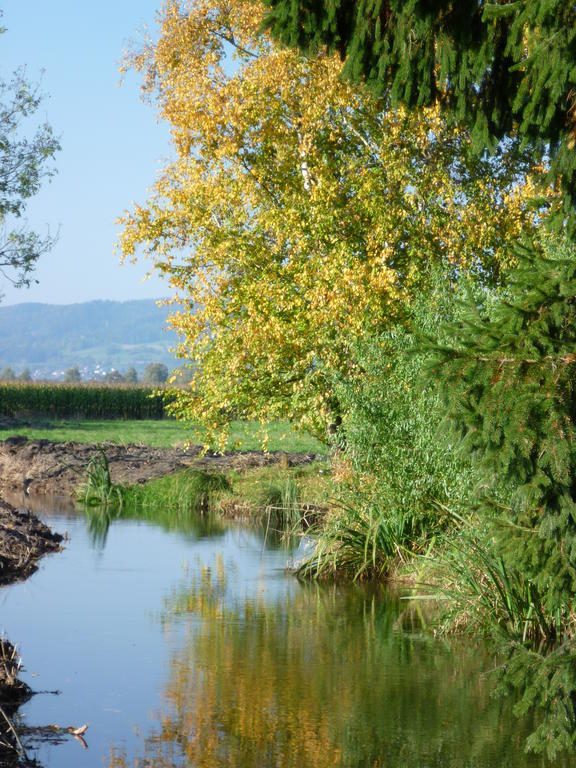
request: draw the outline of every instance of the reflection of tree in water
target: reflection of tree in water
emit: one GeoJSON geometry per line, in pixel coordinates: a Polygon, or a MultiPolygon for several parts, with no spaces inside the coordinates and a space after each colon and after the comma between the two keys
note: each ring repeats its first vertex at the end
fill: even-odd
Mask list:
{"type": "MultiPolygon", "coordinates": [[[[173,657],[157,732],[145,739],[138,766],[195,766],[199,768],[270,766],[281,768],[324,766],[501,766],[504,755],[508,766],[546,766],[543,759],[522,753],[526,733],[503,704],[491,699],[492,677],[484,673],[493,663],[469,641],[452,648],[419,632],[417,627],[402,626],[402,602],[352,588],[328,588],[309,584],[277,602],[266,602],[265,598],[232,600],[221,561],[214,570],[204,569],[199,579],[167,600],[165,623],[189,619],[189,631],[184,647],[173,657]]],[[[128,756],[114,749],[108,763],[111,768],[126,768],[128,756]]]]}
{"type": "Polygon", "coordinates": [[[176,510],[170,506],[159,503],[153,507],[148,508],[125,506],[118,508],[107,506],[86,507],[87,527],[93,547],[102,551],[106,545],[109,528],[114,520],[136,519],[151,522],[160,526],[163,530],[176,532],[192,540],[221,535],[226,531],[226,524],[213,513],[200,513],[194,510],[176,510]]]}

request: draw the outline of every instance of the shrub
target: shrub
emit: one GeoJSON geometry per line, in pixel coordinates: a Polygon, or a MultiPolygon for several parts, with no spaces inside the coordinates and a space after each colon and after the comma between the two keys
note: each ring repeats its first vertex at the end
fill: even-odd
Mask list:
{"type": "Polygon", "coordinates": [[[307,573],[332,573],[343,569],[355,575],[383,577],[398,559],[427,549],[431,541],[450,520],[447,509],[464,514],[473,481],[470,462],[457,448],[452,435],[441,430],[445,409],[435,382],[420,384],[420,374],[426,355],[422,342],[425,335],[437,331],[441,323],[457,311],[456,294],[449,275],[439,273],[435,280],[435,289],[412,304],[410,314],[394,327],[358,343],[354,351],[355,378],[337,380],[335,387],[341,406],[342,420],[336,439],[341,458],[349,467],[349,478],[342,488],[342,502],[320,535],[316,551],[304,568],[307,573]]]}

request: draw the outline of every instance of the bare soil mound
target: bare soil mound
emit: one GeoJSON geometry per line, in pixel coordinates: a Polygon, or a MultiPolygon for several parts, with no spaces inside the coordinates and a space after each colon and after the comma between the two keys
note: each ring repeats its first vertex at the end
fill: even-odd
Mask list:
{"type": "MultiPolygon", "coordinates": [[[[53,532],[35,516],[26,510],[18,510],[0,498],[0,586],[27,578],[36,570],[39,559],[44,555],[61,549],[62,536],[53,532]]],[[[21,704],[31,697],[32,692],[28,685],[19,679],[20,659],[15,647],[4,638],[0,638],[0,765],[21,765],[20,759],[22,755],[21,743],[10,719],[21,704]]]]}
{"type": "Polygon", "coordinates": [[[87,467],[91,459],[103,450],[107,459],[112,481],[116,484],[137,484],[189,467],[239,470],[283,462],[289,467],[308,463],[319,458],[316,454],[250,451],[218,455],[210,453],[203,455],[200,447],[194,446],[187,448],[155,448],[139,445],[121,445],[106,443],[99,446],[72,442],[60,443],[47,440],[30,440],[21,436],[14,436],[0,442],[0,491],[24,492],[30,495],[42,494],[73,495],[76,489],[85,479],[87,467]]]}
{"type": "Polygon", "coordinates": [[[36,570],[38,561],[45,553],[57,551],[61,548],[62,536],[53,532],[35,516],[26,510],[18,510],[0,498],[0,585],[27,578],[32,573],[36,570]]]}

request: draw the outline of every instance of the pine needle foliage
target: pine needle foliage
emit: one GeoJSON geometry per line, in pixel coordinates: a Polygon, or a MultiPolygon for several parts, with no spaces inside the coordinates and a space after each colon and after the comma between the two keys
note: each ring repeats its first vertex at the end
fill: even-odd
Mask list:
{"type": "Polygon", "coordinates": [[[518,715],[537,710],[539,723],[527,742],[527,749],[546,752],[552,759],[561,749],[574,748],[576,736],[576,502],[576,248],[568,239],[555,235],[521,247],[518,267],[510,276],[504,296],[491,306],[478,295],[464,302],[460,320],[444,326],[445,342],[434,344],[425,367],[428,378],[439,383],[448,417],[475,463],[481,482],[471,507],[484,531],[482,538],[459,539],[444,564],[452,570],[453,594],[461,619],[491,635],[507,661],[501,666],[500,689],[519,693],[518,715]]]}
{"type": "Polygon", "coordinates": [[[510,648],[506,659],[505,672],[502,681],[503,693],[512,688],[522,693],[514,709],[516,716],[524,716],[536,709],[540,712],[539,722],[526,741],[526,751],[545,752],[552,761],[561,751],[571,755],[574,751],[576,727],[576,670],[574,662],[574,647],[570,648],[569,644],[562,644],[546,654],[516,642],[510,648]]]}
{"type": "Polygon", "coordinates": [[[480,153],[517,128],[524,141],[532,145],[537,156],[550,152],[550,179],[559,180],[573,203],[576,195],[576,157],[573,151],[576,129],[576,7],[565,0],[459,0],[455,2],[437,0],[264,0],[269,12],[264,23],[281,43],[310,52],[325,48],[338,52],[344,61],[343,75],[354,81],[365,80],[378,95],[389,94],[394,104],[403,104],[411,108],[440,103],[454,122],[463,121],[472,128],[473,141],[480,153]]]}
{"type": "Polygon", "coordinates": [[[576,249],[567,242],[555,245],[549,242],[542,247],[526,245],[520,256],[521,265],[510,278],[509,298],[498,303],[491,317],[479,302],[468,302],[461,322],[451,327],[452,344],[437,348],[428,366],[428,375],[441,382],[448,413],[466,445],[478,461],[490,489],[477,505],[488,513],[497,488],[509,491],[508,524],[500,544],[509,560],[535,586],[549,615],[559,617],[550,626],[562,626],[568,617],[576,587],[576,446],[575,441],[576,389],[576,249]]]}

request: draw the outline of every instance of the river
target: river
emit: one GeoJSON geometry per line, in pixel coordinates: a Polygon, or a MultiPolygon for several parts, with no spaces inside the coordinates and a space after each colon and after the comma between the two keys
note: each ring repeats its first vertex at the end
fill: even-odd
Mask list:
{"type": "Polygon", "coordinates": [[[56,530],[69,535],[63,552],[43,559],[38,572],[26,582],[0,589],[2,631],[19,646],[26,670],[22,676],[38,694],[20,709],[26,749],[42,766],[64,768],[131,768],[184,766],[256,768],[359,767],[486,768],[549,765],[542,757],[524,755],[523,744],[530,724],[515,720],[508,703],[492,696],[495,663],[483,647],[470,639],[448,642],[423,629],[416,610],[394,593],[357,586],[338,587],[299,583],[285,568],[299,554],[260,532],[196,519],[179,530],[145,522],[118,519],[106,530],[90,530],[84,517],[58,501],[45,499],[39,513],[56,530]],[[79,726],[88,723],[84,744],[72,736],[50,739],[33,730],[39,725],[79,726]]]}

